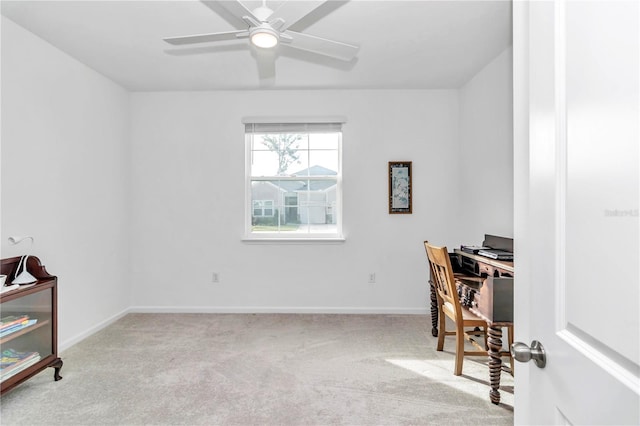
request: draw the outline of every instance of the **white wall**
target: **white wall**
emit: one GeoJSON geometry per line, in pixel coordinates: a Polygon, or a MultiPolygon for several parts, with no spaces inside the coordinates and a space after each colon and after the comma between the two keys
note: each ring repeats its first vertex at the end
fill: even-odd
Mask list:
{"type": "Polygon", "coordinates": [[[460,90],[360,91],[287,91],[130,93],[2,17],[2,257],[33,251],[60,280],[60,341],[63,348],[127,310],[225,311],[427,312],[428,300],[426,261],[422,241],[426,239],[453,247],[468,240],[478,241],[484,232],[509,236],[512,225],[510,188],[496,193],[494,211],[479,213],[487,206],[486,199],[467,191],[465,183],[476,183],[478,176],[467,173],[480,157],[511,188],[510,51],[505,52],[460,90]],[[344,128],[344,229],[347,242],[335,244],[250,244],[242,242],[244,197],[244,154],[242,116],[343,115],[349,119],[344,128]],[[412,216],[387,214],[387,161],[413,160],[414,203],[412,216]],[[7,235],[28,234],[36,237],[35,245],[8,246],[7,235]],[[472,225],[464,226],[460,219],[474,211],[472,225]],[[376,272],[377,284],[367,284],[368,273],[376,272]],[[211,273],[219,272],[221,283],[211,284],[211,273]]]}
{"type": "Polygon", "coordinates": [[[503,52],[478,73],[460,89],[460,169],[461,183],[459,192],[461,212],[461,243],[472,244],[481,244],[485,233],[513,238],[513,129],[512,48],[503,52]]]}
{"type": "Polygon", "coordinates": [[[458,91],[286,91],[141,93],[132,94],[132,144],[133,148],[132,205],[134,310],[225,311],[427,312],[428,298],[426,259],[422,243],[425,238],[452,246],[459,243],[457,214],[459,203],[457,176],[458,130],[458,91]],[[346,115],[343,137],[344,221],[345,243],[296,245],[278,244],[250,244],[241,241],[244,229],[244,132],[242,116],[346,115]],[[387,161],[413,160],[414,206],[412,215],[388,215],[387,161]],[[377,284],[367,284],[368,272],[376,272],[377,284]],[[213,271],[220,273],[220,284],[211,284],[211,276],[213,271]]]}
{"type": "Polygon", "coordinates": [[[2,204],[1,243],[2,257],[9,257],[29,252],[39,257],[50,273],[59,276],[59,342],[62,349],[130,306],[128,218],[129,214],[128,184],[129,180],[129,94],[120,87],[8,20],[2,16],[2,101],[1,190],[2,204]],[[9,235],[31,235],[36,239],[32,247],[28,241],[12,247],[7,241],[9,235]]]}

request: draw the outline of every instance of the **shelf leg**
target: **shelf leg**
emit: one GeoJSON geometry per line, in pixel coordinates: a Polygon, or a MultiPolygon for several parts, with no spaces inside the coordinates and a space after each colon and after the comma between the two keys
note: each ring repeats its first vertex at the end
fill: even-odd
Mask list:
{"type": "Polygon", "coordinates": [[[61,380],[64,377],[60,376],[60,371],[63,365],[63,360],[62,362],[61,358],[57,358],[48,366],[54,368],[54,380],[57,381],[61,380]]]}

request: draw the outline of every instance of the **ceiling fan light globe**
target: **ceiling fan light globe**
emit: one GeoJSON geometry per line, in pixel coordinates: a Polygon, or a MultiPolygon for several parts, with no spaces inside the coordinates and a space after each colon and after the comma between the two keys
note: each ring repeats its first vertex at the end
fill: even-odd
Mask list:
{"type": "Polygon", "coordinates": [[[257,28],[256,30],[252,31],[250,37],[251,43],[257,47],[264,48],[273,48],[278,44],[279,40],[278,34],[275,31],[268,28],[257,28]]]}

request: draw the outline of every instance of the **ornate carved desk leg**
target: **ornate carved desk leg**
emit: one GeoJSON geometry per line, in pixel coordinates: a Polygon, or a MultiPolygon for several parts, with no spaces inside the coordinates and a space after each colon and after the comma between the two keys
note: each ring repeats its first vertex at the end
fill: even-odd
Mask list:
{"type": "Polygon", "coordinates": [[[501,327],[490,325],[488,328],[488,354],[490,358],[489,362],[490,382],[491,389],[490,392],[490,399],[493,404],[499,404],[500,400],[500,395],[499,391],[502,366],[502,362],[500,354],[502,347],[502,331],[501,327]]]}
{"type": "Polygon", "coordinates": [[[62,379],[62,376],[60,376],[60,371],[63,365],[63,361],[59,358],[57,358],[48,366],[54,368],[54,381],[58,381],[62,379]]]}
{"type": "Polygon", "coordinates": [[[437,298],[435,288],[432,280],[429,280],[430,286],[431,313],[432,327],[432,336],[437,338],[438,334],[438,313],[437,298]]]}

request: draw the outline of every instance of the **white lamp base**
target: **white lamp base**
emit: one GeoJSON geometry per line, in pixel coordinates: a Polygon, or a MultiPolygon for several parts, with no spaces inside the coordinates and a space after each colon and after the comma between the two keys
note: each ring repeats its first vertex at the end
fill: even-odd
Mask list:
{"type": "Polygon", "coordinates": [[[37,281],[37,279],[27,271],[25,270],[19,274],[12,282],[12,284],[20,284],[20,285],[33,283],[37,281]]]}

